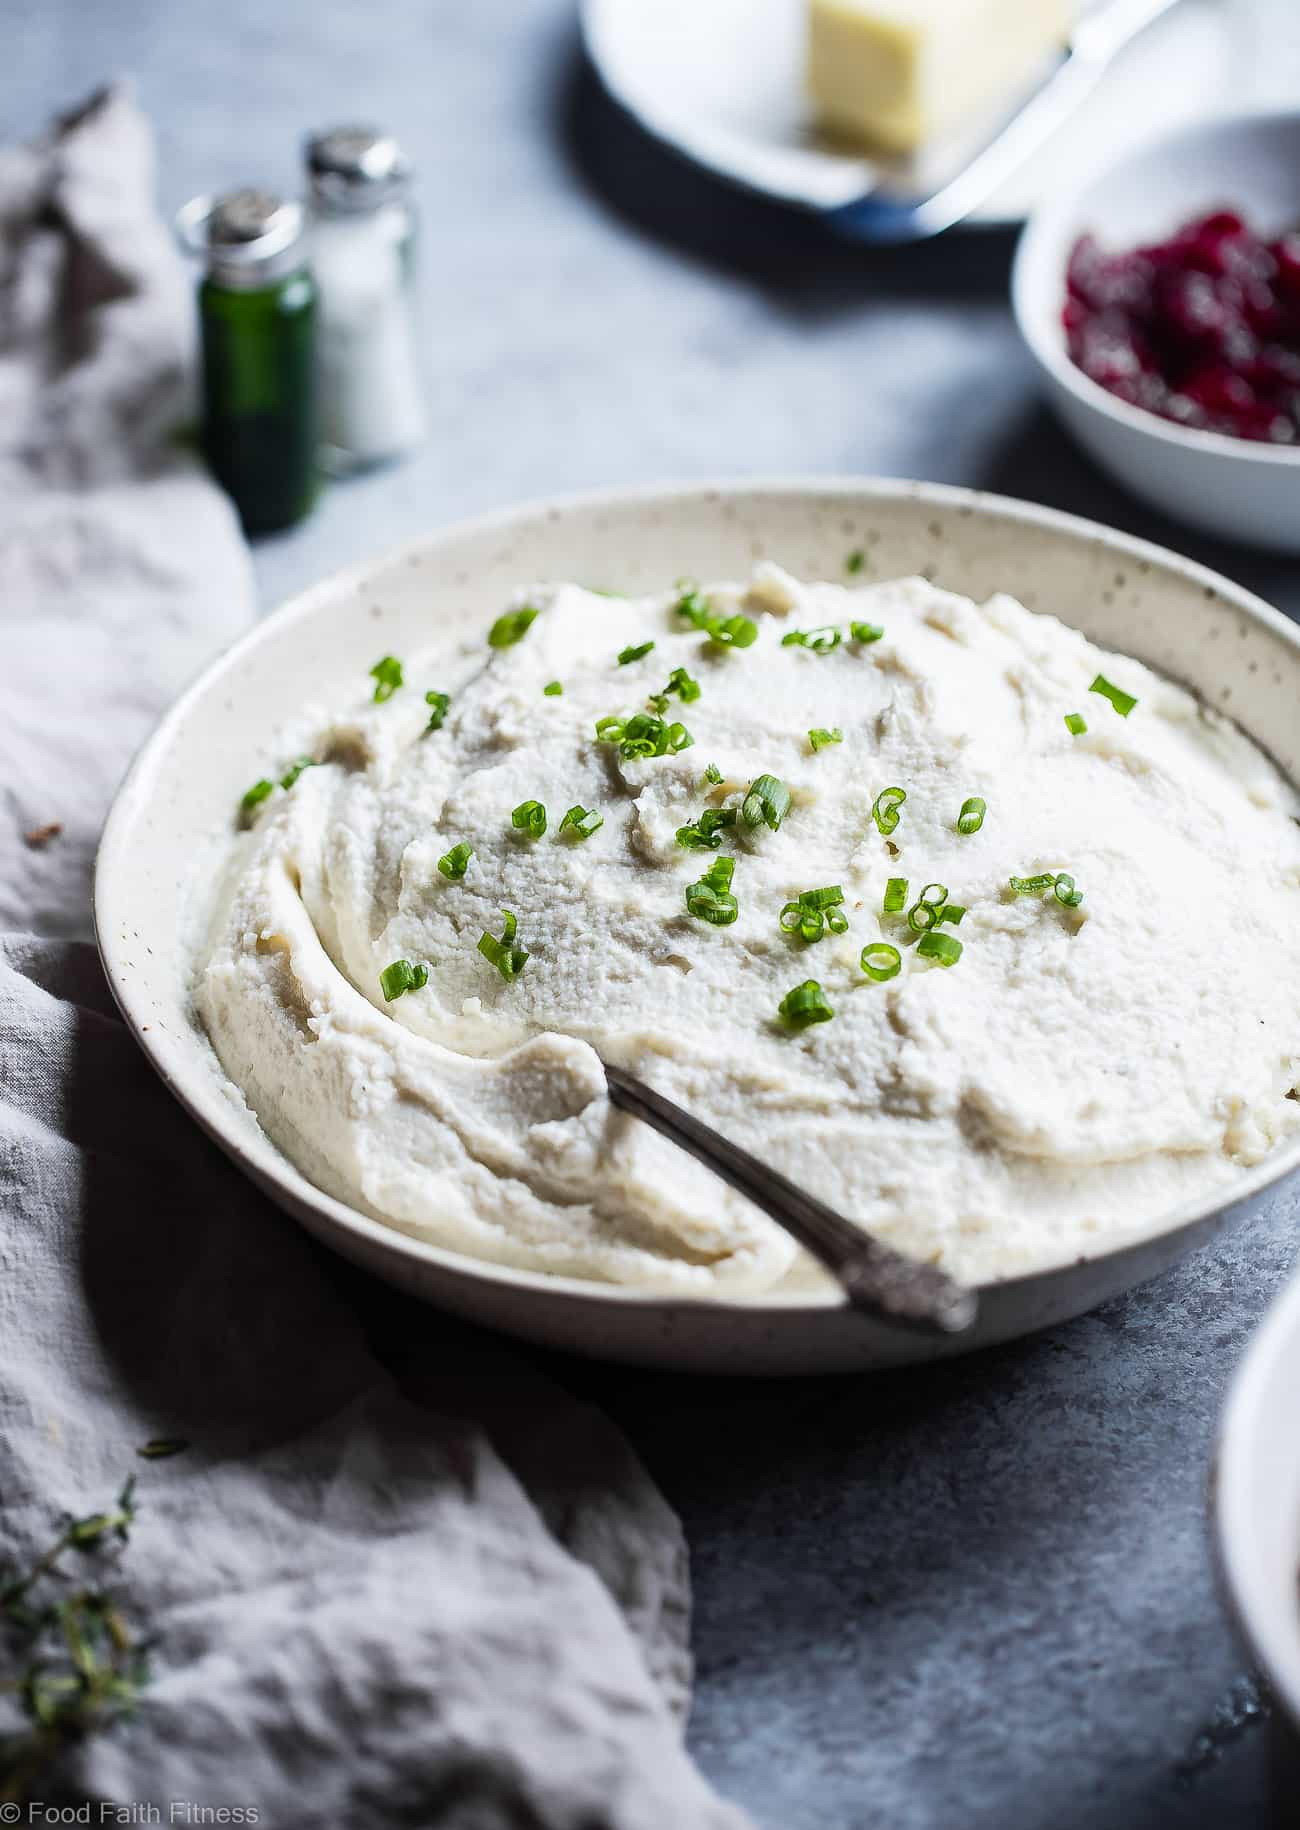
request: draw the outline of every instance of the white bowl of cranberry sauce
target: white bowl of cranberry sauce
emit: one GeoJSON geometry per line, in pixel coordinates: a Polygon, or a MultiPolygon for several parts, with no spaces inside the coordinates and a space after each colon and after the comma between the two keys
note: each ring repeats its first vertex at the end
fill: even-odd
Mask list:
{"type": "Polygon", "coordinates": [[[1236,116],[1195,125],[1150,142],[1072,191],[1052,197],[1032,217],[1021,239],[1012,276],[1017,321],[1066,425],[1094,459],[1145,501],[1202,530],[1260,546],[1300,553],[1300,117],[1299,113],[1236,116]]]}

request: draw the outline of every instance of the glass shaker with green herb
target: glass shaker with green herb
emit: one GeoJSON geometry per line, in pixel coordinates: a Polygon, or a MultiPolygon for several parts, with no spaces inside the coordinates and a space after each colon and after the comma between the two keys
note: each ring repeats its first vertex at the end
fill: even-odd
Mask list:
{"type": "Polygon", "coordinates": [[[266,532],[292,525],[311,508],[316,488],[315,352],[317,291],[308,263],[301,205],[249,187],[215,198],[196,198],[179,213],[178,228],[184,245],[203,259],[207,268],[198,293],[201,340],[203,449],[211,472],[232,497],[246,531],[266,532]]]}

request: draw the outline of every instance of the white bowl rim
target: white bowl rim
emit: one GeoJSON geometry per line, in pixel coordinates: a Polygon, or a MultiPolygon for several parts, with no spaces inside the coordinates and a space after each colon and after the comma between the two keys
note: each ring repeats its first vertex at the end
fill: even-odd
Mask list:
{"type": "MultiPolygon", "coordinates": [[[[1182,574],[1268,627],[1300,656],[1300,628],[1260,597],[1206,566],[1146,540],[1060,510],[962,486],[843,473],[824,477],[768,475],[639,485],[542,497],[439,527],[376,556],[332,573],[271,611],[211,661],[165,713],[131,762],[111,805],[97,848],[92,891],[95,940],[112,994],[139,1046],[175,1098],[215,1143],[268,1194],[271,1183],[328,1218],[340,1229],[397,1257],[498,1286],[656,1313],[716,1309],[758,1316],[825,1313],[847,1306],[838,1290],[775,1292],[741,1298],[690,1294],[562,1276],[472,1257],[413,1237],[322,1191],[280,1151],[273,1175],[251,1161],[242,1132],[246,1121],[233,1104],[208,1111],[190,1091],[190,1081],[171,1074],[152,1040],[147,1002],[124,964],[124,941],[106,915],[118,856],[126,850],[137,801],[147,801],[147,779],[155,753],[162,750],[198,700],[275,628],[309,619],[320,601],[362,586],[377,571],[428,551],[431,545],[510,528],[555,514],[594,513],[649,502],[669,505],[677,498],[730,498],[766,494],[869,497],[882,503],[911,499],[958,512],[966,508],[1003,521],[1095,540],[1116,553],[1182,574]]],[[[1105,1251],[1075,1256],[1034,1272],[978,1288],[1030,1293],[1077,1266],[1108,1261],[1245,1203],[1300,1167],[1299,1136],[1287,1147],[1273,1152],[1227,1190],[1215,1189],[1123,1234],[1105,1251]]],[[[215,1076],[215,1070],[203,1062],[197,1071],[215,1076]]]]}
{"type": "MultiPolygon", "coordinates": [[[[1290,445],[1275,445],[1187,427],[1121,400],[1085,374],[1070,358],[1062,341],[1050,331],[1056,321],[1037,305],[1031,293],[1030,275],[1037,263],[1040,248],[1092,187],[1160,148],[1174,148],[1220,131],[1285,123],[1300,126],[1300,110],[1246,111],[1218,114],[1208,121],[1185,124],[1148,140],[1068,190],[1060,192],[1034,209],[1018,241],[1012,267],[1011,288],[1013,311],[1023,338],[1040,365],[1081,403],[1136,432],[1179,449],[1280,469],[1300,464],[1300,440],[1290,445]]],[[[1064,301],[1065,272],[1061,272],[1059,303],[1064,301]]]]}
{"type": "Polygon", "coordinates": [[[1294,1722],[1300,1725],[1300,1514],[1294,1522],[1296,1549],[1291,1582],[1285,1595],[1280,1595],[1257,1548],[1258,1514],[1252,1500],[1260,1452],[1260,1424],[1281,1362],[1300,1361],[1300,1275],[1294,1275],[1266,1314],[1233,1375],[1218,1429],[1212,1477],[1215,1546],[1224,1587],[1236,1624],[1250,1652],[1294,1722]]]}

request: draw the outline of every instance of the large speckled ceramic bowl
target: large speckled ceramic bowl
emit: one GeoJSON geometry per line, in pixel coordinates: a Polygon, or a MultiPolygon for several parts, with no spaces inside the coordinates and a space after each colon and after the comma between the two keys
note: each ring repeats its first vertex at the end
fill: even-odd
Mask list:
{"type": "Polygon", "coordinates": [[[980,599],[1001,589],[1164,671],[1235,717],[1293,778],[1300,778],[1300,634],[1281,615],[1226,580],[1169,553],[1062,514],[960,490],[913,483],[842,480],[650,489],[530,506],[431,534],[408,548],[324,581],[271,616],[216,663],[167,715],[130,770],[108,819],[99,853],[95,897],[99,945],[114,992],[143,1049],[191,1114],[258,1185],[327,1244],[395,1284],[460,1314],[532,1339],[597,1355],[699,1370],[805,1372],[895,1364],[999,1341],[1063,1320],[1156,1273],[1227,1226],[1300,1162],[1300,1142],[1243,1175],[1228,1206],[1217,1192],[1150,1221],[1110,1252],[986,1288],[975,1330],[942,1346],[863,1320],[832,1295],[776,1295],[744,1302],[669,1297],[489,1265],[410,1239],[318,1191],[227,1097],[189,1001],[186,929],[202,839],[222,829],[286,716],[286,700],[331,699],[340,680],[366,672],[378,652],[407,652],[427,641],[430,617],[468,620],[480,629],[521,580],[572,578],[632,592],[663,588],[679,575],[744,576],[756,559],[769,556],[804,577],[840,577],[847,552],[862,547],[869,579],[918,573],[980,599]]]}

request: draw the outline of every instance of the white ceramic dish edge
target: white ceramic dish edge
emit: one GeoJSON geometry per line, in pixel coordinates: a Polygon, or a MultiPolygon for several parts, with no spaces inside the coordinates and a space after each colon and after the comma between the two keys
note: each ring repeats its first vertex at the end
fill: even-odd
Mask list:
{"type": "MultiPolygon", "coordinates": [[[[1255,635],[1278,664],[1265,691],[1289,706],[1300,681],[1300,632],[1264,603],[1188,560],[1053,511],[949,487],[902,482],[830,479],[751,482],[611,492],[505,511],[453,527],[317,585],[261,623],[216,661],[166,715],[128,772],[105,827],[94,884],[97,938],[114,996],[147,1055],[180,1102],[254,1181],[326,1243],[379,1275],[463,1315],[545,1342],[616,1358],[712,1370],[786,1372],[901,1363],[945,1350],[850,1315],[834,1297],[782,1294],[743,1304],[676,1298],[486,1265],[406,1237],[323,1194],[283,1158],[224,1091],[186,1005],[179,962],[158,957],[177,948],[178,887],[142,874],[147,853],[175,872],[185,843],[158,831],[158,811],[178,772],[167,768],[204,716],[219,730],[236,716],[235,696],[214,703],[252,658],[331,610],[353,631],[365,625],[370,646],[386,638],[364,620],[364,602],[440,558],[468,591],[475,554],[511,581],[538,573],[514,555],[520,539],[540,549],[557,530],[593,553],[603,545],[620,554],[635,526],[656,584],[681,560],[704,575],[738,567],[700,563],[714,543],[755,556],[762,546],[745,531],[784,519],[809,542],[834,540],[840,554],[866,531],[881,540],[881,576],[906,567],[891,558],[898,548],[923,571],[922,553],[943,553],[944,525],[965,530],[967,572],[1016,588],[998,555],[1009,533],[1043,565],[1061,547],[1095,583],[1102,616],[1124,614],[1111,583],[1128,568],[1187,600],[1181,611],[1255,635]],[[662,529],[674,525],[672,562],[658,559],[662,529]]],[[[1299,1143],[1241,1178],[1227,1207],[1203,1200],[1178,1209],[1116,1251],[989,1288],[976,1333],[961,1346],[983,1345],[1057,1322],[1151,1276],[1223,1228],[1300,1161],[1299,1143]]],[[[247,775],[250,751],[241,748],[231,785],[207,781],[217,766],[198,733],[204,789],[234,805],[233,782],[247,775]]]]}
{"type": "Polygon", "coordinates": [[[1185,127],[1147,142],[1077,187],[1056,193],[1034,213],[1019,242],[1012,272],[1012,303],[1022,337],[1046,379],[1053,404],[1072,433],[1095,460],[1141,497],[1179,519],[1217,535],[1280,551],[1300,552],[1300,446],[1267,445],[1185,428],[1122,401],[1086,376],[1069,358],[1061,323],[1068,253],[1079,234],[1091,231],[1116,250],[1167,236],[1183,219],[1219,204],[1236,205],[1271,229],[1300,216],[1300,196],[1294,174],[1300,167],[1300,113],[1247,113],[1185,127]]]}
{"type": "Polygon", "coordinates": [[[1286,1713],[1300,1727],[1300,1405],[1300,1276],[1286,1286],[1251,1341],[1231,1383],[1219,1430],[1212,1481],[1215,1543],[1224,1588],[1243,1639],[1286,1713]]]}

